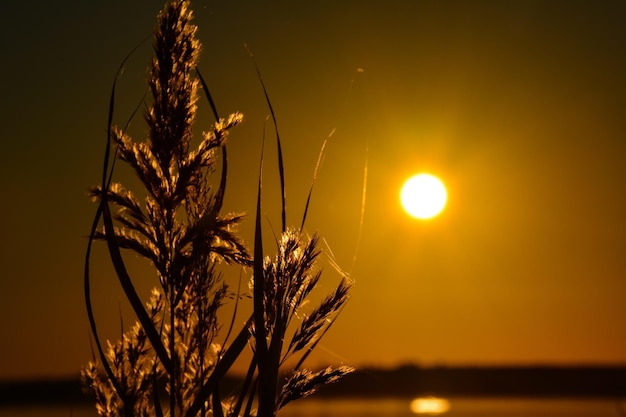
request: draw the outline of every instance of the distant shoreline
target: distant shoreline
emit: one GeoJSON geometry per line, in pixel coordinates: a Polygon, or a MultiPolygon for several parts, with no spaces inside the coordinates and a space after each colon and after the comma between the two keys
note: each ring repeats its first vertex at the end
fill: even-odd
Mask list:
{"type": "Polygon", "coordinates": [[[422,367],[409,365],[391,369],[361,369],[333,386],[324,387],[319,394],[324,396],[353,397],[389,397],[412,398],[423,395],[482,397],[579,397],[614,398],[626,397],[626,366],[588,366],[570,367],[548,366],[512,366],[422,367]]]}
{"type": "MultiPolygon", "coordinates": [[[[626,398],[626,366],[585,366],[571,367],[549,366],[512,366],[422,367],[408,365],[392,369],[372,368],[362,368],[337,383],[323,387],[314,398],[325,399],[350,398],[412,398],[426,395],[480,397],[531,397],[626,398]]],[[[0,406],[79,404],[93,402],[91,396],[84,392],[78,377],[54,380],[0,381],[0,406]]],[[[228,378],[223,381],[223,393],[235,387],[240,381],[236,378],[228,378]]]]}

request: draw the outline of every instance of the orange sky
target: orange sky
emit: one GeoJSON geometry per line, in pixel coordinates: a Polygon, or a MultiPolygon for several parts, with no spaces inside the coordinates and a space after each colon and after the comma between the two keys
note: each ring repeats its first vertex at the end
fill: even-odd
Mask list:
{"type": "MultiPolygon", "coordinates": [[[[393,365],[404,361],[425,364],[533,364],[626,363],[626,215],[626,6],[623,2],[549,1],[466,2],[420,1],[243,2],[193,2],[204,47],[202,69],[221,112],[242,111],[247,121],[231,135],[228,210],[253,212],[263,124],[268,110],[243,42],[253,48],[277,115],[286,158],[288,222],[298,226],[319,148],[333,128],[314,193],[306,230],[321,233],[338,262],[356,282],[349,304],[322,344],[314,361],[393,365]],[[410,218],[400,209],[398,193],[403,180],[421,170],[439,175],[448,184],[449,206],[439,217],[427,223],[410,218]],[[367,160],[368,184],[364,223],[359,231],[363,171],[367,160]]],[[[93,208],[85,191],[99,179],[110,87],[116,68],[129,50],[150,34],[160,2],[93,1],[57,3],[26,1],[6,6],[9,23],[0,27],[3,53],[0,182],[5,195],[0,210],[1,279],[0,284],[0,378],[74,375],[89,358],[89,335],[82,293],[82,261],[93,208]]],[[[103,251],[95,263],[97,310],[106,336],[117,337],[120,295],[112,281],[103,251]]],[[[123,123],[142,96],[150,46],[146,43],[131,60],[120,85],[116,122],[123,123]]],[[[265,211],[275,225],[278,221],[276,178],[270,155],[266,163],[265,211]]],[[[319,293],[327,293],[339,278],[327,265],[319,293]]],[[[241,226],[242,235],[251,243],[251,219],[241,226]]],[[[135,136],[142,137],[141,118],[134,121],[135,136]]],[[[145,291],[154,283],[148,274],[141,285],[145,291]]],[[[265,154],[275,153],[271,140],[265,154]]]]}

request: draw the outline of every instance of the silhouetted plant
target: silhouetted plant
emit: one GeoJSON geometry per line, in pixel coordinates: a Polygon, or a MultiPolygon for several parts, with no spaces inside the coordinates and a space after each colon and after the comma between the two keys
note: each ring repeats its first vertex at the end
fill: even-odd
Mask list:
{"type": "Polygon", "coordinates": [[[345,277],[336,290],[306,316],[302,307],[322,274],[314,267],[319,254],[317,237],[307,238],[299,230],[286,228],[284,174],[278,133],[279,168],[283,201],[282,231],[278,244],[278,254],[272,259],[264,255],[262,244],[261,215],[261,173],[259,179],[254,252],[253,257],[233,231],[242,215],[222,213],[227,168],[225,144],[228,132],[243,120],[239,112],[221,120],[207,88],[196,69],[200,48],[188,0],[169,1],[159,15],[154,44],[155,54],[147,81],[152,98],[145,115],[149,134],[144,142],[134,142],[123,129],[112,125],[115,90],[114,82],[109,115],[108,141],[101,185],[93,188],[90,195],[99,202],[87,249],[85,271],[85,301],[98,355],[83,371],[83,379],[95,395],[97,411],[101,416],[273,416],[288,402],[308,395],[322,385],[336,380],[352,370],[344,366],[313,372],[299,369],[347,299],[350,285],[345,277]],[[137,323],[116,342],[103,346],[99,337],[91,301],[89,263],[93,240],[105,240],[118,279],[138,319],[137,323]],[[230,343],[218,343],[219,331],[218,310],[232,296],[215,267],[220,262],[250,268],[253,314],[230,343]],[[122,249],[129,250],[149,260],[157,273],[159,284],[146,304],[138,296],[121,254],[122,249]],[[219,383],[248,345],[254,350],[247,374],[239,390],[225,399],[220,395],[219,383]],[[204,134],[198,146],[192,150],[192,129],[196,116],[199,82],[202,86],[217,121],[210,132],[204,134]],[[146,195],[142,202],[121,184],[112,181],[114,161],[110,163],[111,142],[115,142],[115,158],[128,164],[140,180],[146,195]],[[209,178],[221,156],[222,165],[219,187],[212,189],[209,178]],[[281,383],[286,359],[300,355],[285,382],[281,383]],[[166,408],[161,402],[159,391],[164,384],[167,395],[166,408]],[[291,325],[298,315],[305,315],[300,323],[291,325]]]}

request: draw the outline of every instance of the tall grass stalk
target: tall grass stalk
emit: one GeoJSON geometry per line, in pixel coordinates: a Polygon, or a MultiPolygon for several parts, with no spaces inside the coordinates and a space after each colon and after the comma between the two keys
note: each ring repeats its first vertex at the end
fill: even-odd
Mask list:
{"type": "MultiPolygon", "coordinates": [[[[111,94],[107,139],[101,183],[90,191],[98,205],[87,248],[84,279],[86,308],[98,355],[82,371],[84,382],[95,395],[97,412],[102,416],[273,416],[290,401],[309,395],[322,385],[336,380],[352,370],[344,366],[313,371],[299,369],[348,298],[350,285],[345,276],[336,289],[307,314],[303,307],[322,275],[316,265],[319,254],[319,239],[315,236],[309,238],[302,233],[306,211],[299,230],[287,227],[285,211],[285,177],[280,137],[276,132],[282,200],[282,227],[275,257],[267,256],[262,245],[261,208],[262,177],[259,172],[254,248],[252,255],[234,231],[243,216],[222,213],[227,174],[226,141],[229,131],[243,121],[239,112],[221,119],[206,84],[197,69],[200,50],[189,2],[184,0],[168,1],[159,16],[154,38],[154,56],[147,81],[151,98],[146,108],[147,139],[136,142],[121,128],[113,125],[116,83],[111,94]],[[99,240],[105,242],[118,280],[138,320],[118,341],[103,343],[100,338],[91,300],[90,258],[93,244],[99,240]],[[221,338],[218,311],[228,300],[236,298],[218,272],[218,263],[242,268],[251,273],[250,284],[253,302],[253,313],[230,342],[221,338]],[[129,251],[149,260],[159,280],[149,300],[140,300],[124,260],[122,251],[129,251]],[[247,347],[253,349],[247,373],[239,389],[223,398],[220,383],[247,347]],[[193,131],[200,88],[208,100],[216,121],[194,147],[193,131]],[[139,178],[145,199],[139,200],[136,192],[113,180],[114,160],[125,162],[139,178]],[[212,187],[209,180],[221,161],[219,186],[212,187]],[[293,368],[287,368],[288,358],[297,357],[293,368]],[[165,388],[165,402],[159,390],[165,388]]],[[[276,118],[263,82],[259,75],[275,127],[276,118]]]]}

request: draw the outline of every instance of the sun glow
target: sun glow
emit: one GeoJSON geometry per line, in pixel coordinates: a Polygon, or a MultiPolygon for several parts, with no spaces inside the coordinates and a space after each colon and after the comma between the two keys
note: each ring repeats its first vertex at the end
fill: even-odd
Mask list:
{"type": "Polygon", "coordinates": [[[401,191],[400,197],[403,208],[412,216],[421,219],[429,219],[439,214],[445,207],[447,200],[447,191],[442,181],[433,175],[422,173],[409,178],[404,184],[401,191]]]}
{"type": "Polygon", "coordinates": [[[413,400],[410,405],[410,408],[413,413],[418,414],[437,415],[447,413],[450,409],[450,405],[449,401],[443,398],[432,397],[420,397],[413,400]]]}

